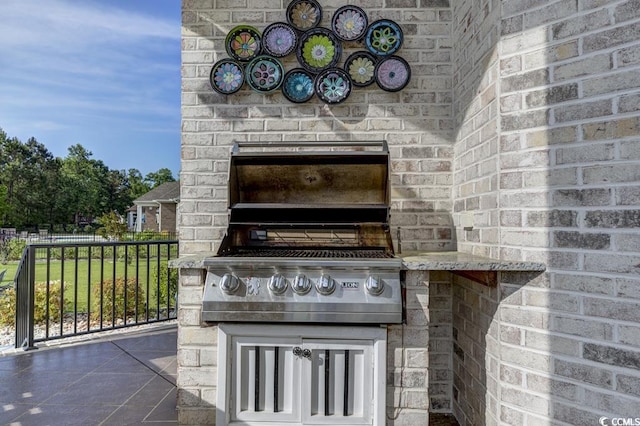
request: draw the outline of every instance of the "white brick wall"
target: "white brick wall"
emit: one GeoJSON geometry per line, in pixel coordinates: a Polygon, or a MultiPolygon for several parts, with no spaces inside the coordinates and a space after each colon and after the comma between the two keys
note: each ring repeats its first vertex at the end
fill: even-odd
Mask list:
{"type": "Polygon", "coordinates": [[[458,247],[467,252],[496,254],[505,259],[543,260],[550,266],[547,273],[536,278],[503,273],[496,305],[478,303],[467,305],[467,294],[480,291],[478,285],[464,280],[454,281],[454,412],[470,423],[526,425],[558,421],[573,424],[596,424],[600,417],[637,417],[640,404],[640,341],[631,337],[638,329],[639,294],[623,291],[640,285],[640,240],[638,136],[640,132],[638,100],[640,67],[640,18],[638,1],[561,1],[504,0],[498,9],[490,2],[461,2],[453,7],[454,23],[468,22],[470,28],[454,28],[454,69],[466,69],[454,88],[457,124],[454,196],[455,211],[472,210],[476,219],[495,212],[481,206],[474,198],[498,194],[498,242],[488,238],[484,223],[471,231],[457,229],[458,247]],[[500,142],[488,168],[482,168],[486,161],[474,149],[488,140],[472,136],[481,125],[496,126],[500,142]],[[499,332],[497,340],[488,341],[493,325],[469,334],[469,322],[484,314],[491,316],[499,332]],[[466,380],[475,377],[468,358],[485,363],[486,389],[470,387],[466,380]],[[498,62],[500,68],[494,98],[482,96],[498,62]],[[492,407],[492,365],[499,363],[498,402],[492,407]],[[497,186],[476,191],[483,171],[497,178],[497,186]],[[481,49],[490,28],[500,32],[499,42],[491,48],[481,49]],[[496,100],[500,108],[495,115],[485,114],[478,123],[479,111],[489,110],[496,100]],[[470,58],[482,72],[463,65],[470,58]],[[483,401],[475,406],[468,405],[475,397],[483,401]],[[497,61],[480,60],[497,54],[497,61]],[[476,351],[477,345],[486,348],[486,353],[476,351]]]}
{"type": "MultiPolygon", "coordinates": [[[[408,287],[413,308],[408,326],[391,328],[394,377],[389,400],[403,406],[405,416],[394,424],[422,424],[427,406],[434,411],[453,410],[462,423],[527,425],[552,423],[595,424],[600,416],[638,417],[640,404],[640,317],[640,172],[640,6],[637,0],[366,0],[351,2],[368,10],[370,19],[385,17],[399,21],[408,36],[400,54],[410,62],[414,74],[408,88],[391,94],[374,87],[358,90],[345,103],[331,108],[315,100],[301,105],[290,104],[279,94],[264,96],[245,89],[229,98],[212,93],[207,80],[213,61],[225,56],[223,42],[227,31],[237,24],[252,24],[262,29],[269,22],[283,20],[287,1],[259,1],[183,0],[183,95],[181,246],[182,255],[215,250],[226,227],[226,180],[228,153],[233,140],[329,140],[388,139],[392,152],[392,225],[402,227],[403,249],[443,250],[452,249],[504,259],[543,261],[550,267],[544,275],[502,273],[498,289],[489,289],[465,280],[445,274],[429,274],[428,285],[408,287]],[[475,222],[472,231],[456,226],[461,213],[470,211],[475,222]],[[432,311],[420,314],[424,296],[432,311]],[[404,347],[394,340],[403,331],[404,347]],[[398,356],[405,361],[404,371],[396,363],[398,356]]],[[[179,378],[181,422],[203,424],[215,398],[215,351],[210,344],[215,328],[199,328],[199,271],[185,270],[181,279],[179,378]],[[210,373],[204,379],[196,374],[201,367],[210,373]]],[[[326,19],[345,1],[322,0],[326,19]]]]}

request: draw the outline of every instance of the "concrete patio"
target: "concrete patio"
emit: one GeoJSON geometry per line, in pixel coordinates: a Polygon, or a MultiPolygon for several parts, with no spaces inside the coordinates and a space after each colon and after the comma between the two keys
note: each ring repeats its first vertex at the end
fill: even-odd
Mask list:
{"type": "Polygon", "coordinates": [[[177,425],[176,400],[176,350],[177,328],[172,324],[136,331],[124,331],[99,337],[85,336],[85,341],[52,345],[28,352],[10,351],[0,355],[0,424],[20,426],[35,425],[177,425]]]}

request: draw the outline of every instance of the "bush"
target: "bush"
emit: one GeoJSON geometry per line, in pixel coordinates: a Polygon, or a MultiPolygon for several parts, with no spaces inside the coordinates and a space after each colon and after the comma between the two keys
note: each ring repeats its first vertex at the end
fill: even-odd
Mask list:
{"type": "MultiPolygon", "coordinates": [[[[132,278],[128,279],[125,286],[125,281],[122,277],[115,280],[115,302],[113,296],[114,282],[111,280],[105,280],[102,284],[102,320],[114,324],[120,319],[135,317],[136,313],[136,281],[132,278]],[[114,302],[115,304],[115,321],[113,317],[114,302]],[[126,306],[125,305],[125,288],[126,286],[126,306]]],[[[92,288],[92,299],[91,303],[92,307],[91,320],[100,321],[100,286],[96,286],[92,288]]],[[[137,305],[138,319],[144,318],[146,311],[146,297],[143,287],[137,287],[137,305]]]]}
{"type": "Polygon", "coordinates": [[[9,261],[16,261],[21,259],[24,250],[26,246],[26,241],[16,238],[11,239],[0,242],[0,263],[6,264],[9,261]]]}
{"type": "Polygon", "coordinates": [[[177,294],[178,282],[178,269],[169,269],[166,262],[161,262],[160,267],[160,273],[154,268],[152,276],[153,283],[158,283],[159,287],[160,306],[164,306],[169,298],[169,307],[175,307],[175,298],[177,294]]]}
{"type": "MultiPolygon", "coordinates": [[[[34,324],[45,324],[48,317],[51,322],[59,322],[61,319],[62,308],[61,289],[61,285],[60,281],[53,281],[49,283],[49,304],[47,313],[47,287],[45,282],[39,282],[35,284],[34,324]]],[[[16,292],[14,288],[9,288],[0,293],[0,325],[5,326],[14,326],[15,322],[16,308],[16,292]]]]}

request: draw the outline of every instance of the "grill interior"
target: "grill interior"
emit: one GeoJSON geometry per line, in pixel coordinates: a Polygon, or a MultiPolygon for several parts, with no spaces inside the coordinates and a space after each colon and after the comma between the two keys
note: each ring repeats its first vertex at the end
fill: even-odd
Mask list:
{"type": "Polygon", "coordinates": [[[364,249],[344,250],[310,249],[246,249],[238,248],[234,251],[224,255],[228,257],[251,257],[300,258],[349,258],[360,259],[371,258],[375,259],[392,258],[395,256],[384,250],[368,250],[364,249]]]}

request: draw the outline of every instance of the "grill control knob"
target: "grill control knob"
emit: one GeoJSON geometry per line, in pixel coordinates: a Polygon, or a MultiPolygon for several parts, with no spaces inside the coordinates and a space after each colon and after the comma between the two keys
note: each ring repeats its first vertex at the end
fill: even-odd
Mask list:
{"type": "Polygon", "coordinates": [[[384,282],[375,276],[369,276],[365,283],[365,287],[368,293],[372,295],[377,296],[383,293],[384,289],[384,282]]]}
{"type": "Polygon", "coordinates": [[[287,288],[287,280],[280,274],[274,274],[270,279],[268,285],[269,290],[273,293],[277,295],[283,294],[287,288]]]}
{"type": "Polygon", "coordinates": [[[312,284],[310,280],[303,274],[298,274],[294,279],[292,287],[295,292],[300,295],[306,294],[312,289],[312,284]]]}
{"type": "Polygon", "coordinates": [[[227,294],[233,294],[238,290],[240,286],[240,282],[238,278],[234,275],[230,273],[226,273],[222,278],[219,285],[222,291],[227,294]]]}
{"type": "Polygon", "coordinates": [[[332,294],[335,290],[336,286],[335,282],[328,274],[323,274],[319,279],[316,284],[316,288],[319,293],[323,295],[328,295],[332,294]]]}

